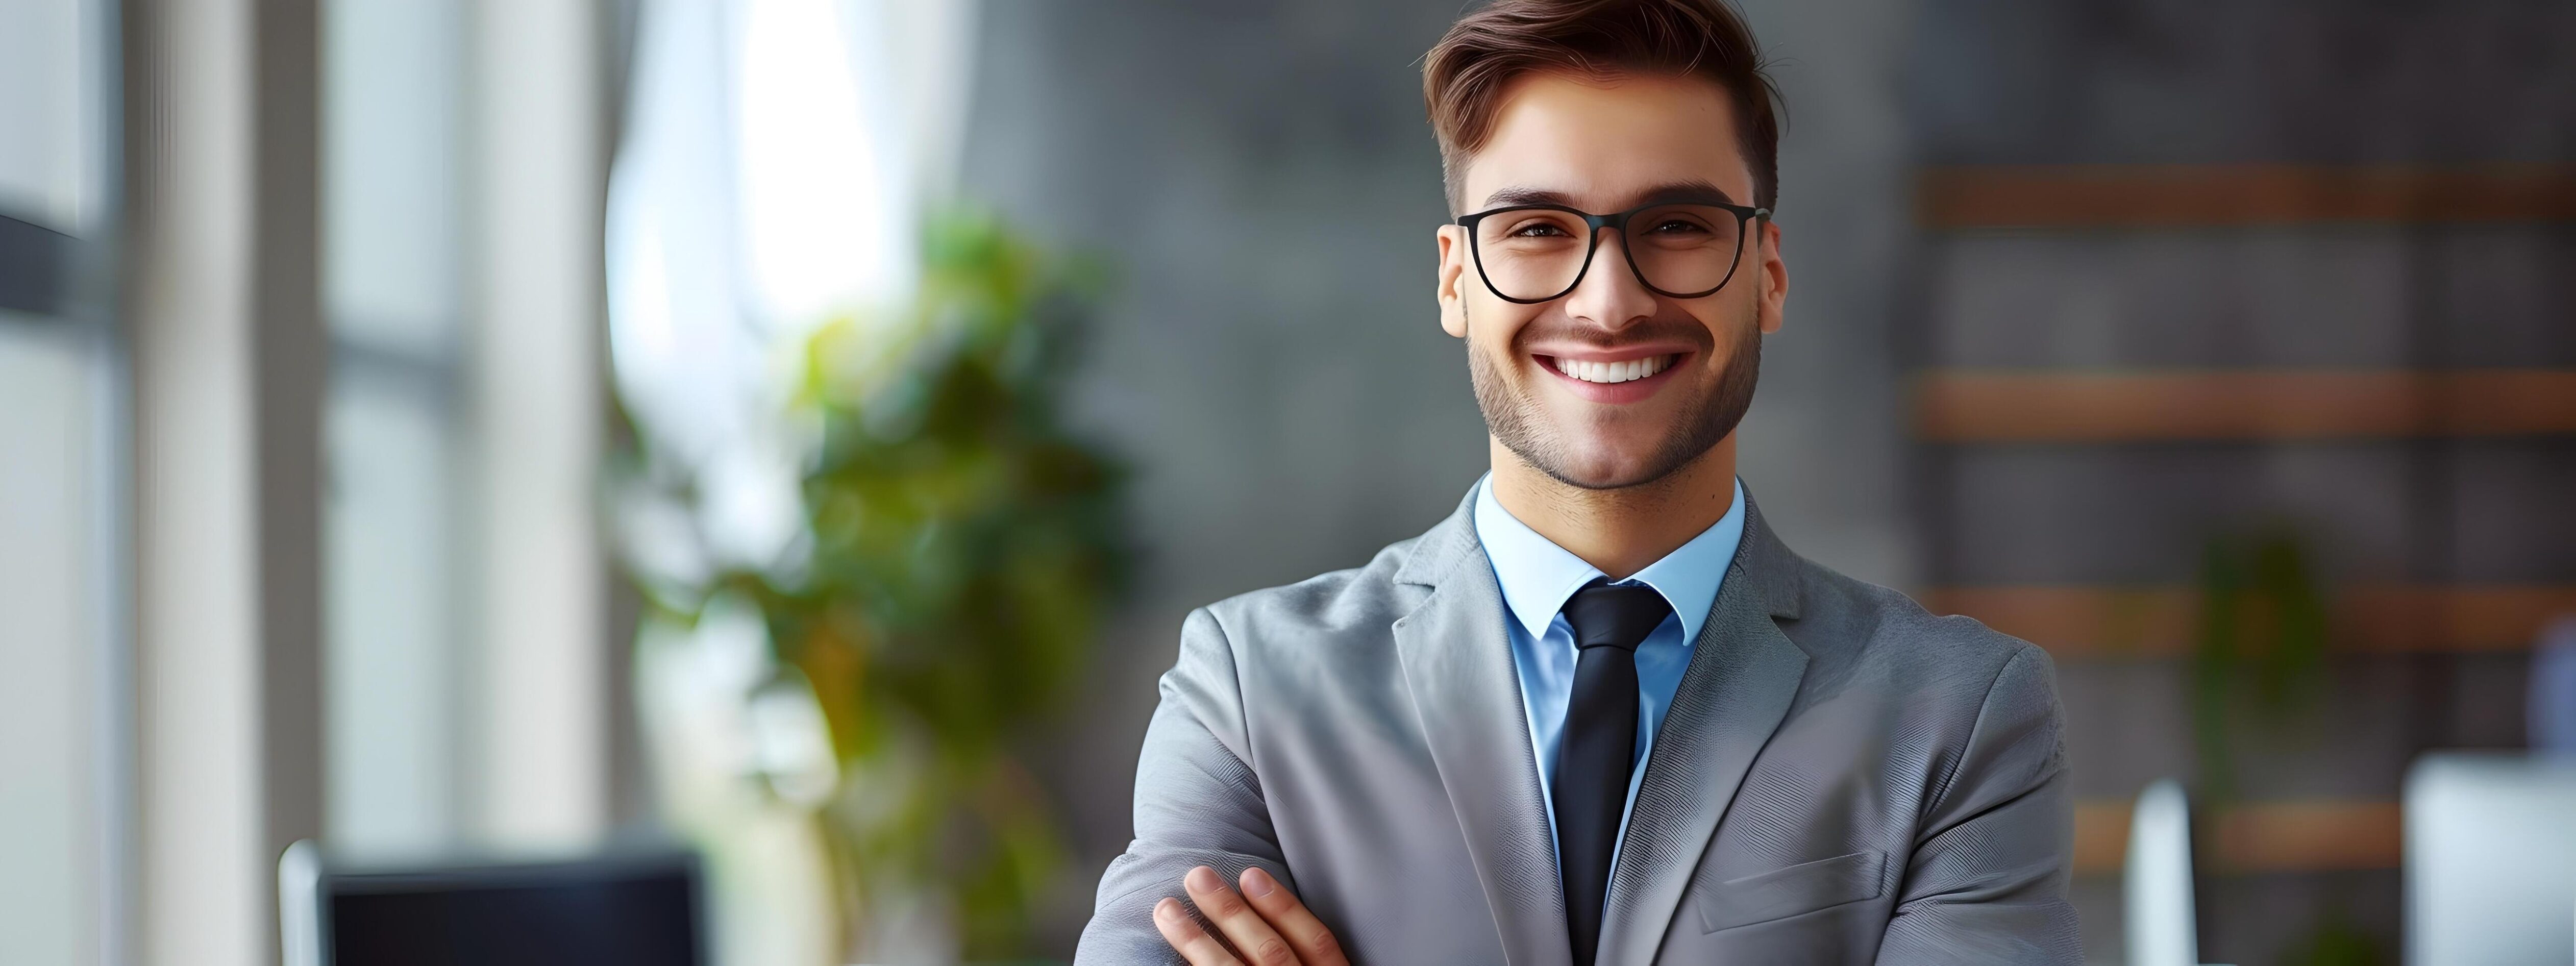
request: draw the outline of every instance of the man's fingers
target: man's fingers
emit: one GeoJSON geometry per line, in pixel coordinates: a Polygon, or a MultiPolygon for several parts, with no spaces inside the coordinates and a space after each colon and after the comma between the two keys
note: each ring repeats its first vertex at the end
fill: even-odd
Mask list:
{"type": "Polygon", "coordinates": [[[1300,958],[1284,938],[1238,893],[1224,882],[1211,867],[1201,866],[1191,870],[1184,878],[1183,885],[1202,915],[1208,919],[1242,955],[1243,960],[1256,966],[1297,966],[1300,958]]]}
{"type": "Polygon", "coordinates": [[[1159,901],[1152,911],[1156,926],[1168,943],[1192,966],[1241,966],[1240,962],[1191,918],[1178,900],[1167,897],[1159,901]]]}
{"type": "Polygon", "coordinates": [[[1261,868],[1246,869],[1240,880],[1243,893],[1257,912],[1287,940],[1304,966],[1347,966],[1348,961],[1340,949],[1336,937],[1292,894],[1261,868]]]}

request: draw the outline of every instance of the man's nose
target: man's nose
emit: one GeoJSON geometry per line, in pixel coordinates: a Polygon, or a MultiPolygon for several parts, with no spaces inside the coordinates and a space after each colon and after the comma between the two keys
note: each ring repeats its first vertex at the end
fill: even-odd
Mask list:
{"type": "Polygon", "coordinates": [[[1630,264],[1621,232],[1604,229],[1596,233],[1596,248],[1591,263],[1574,290],[1566,296],[1564,309],[1572,317],[1612,329],[1622,328],[1655,312],[1655,296],[1641,284],[1630,264]]]}

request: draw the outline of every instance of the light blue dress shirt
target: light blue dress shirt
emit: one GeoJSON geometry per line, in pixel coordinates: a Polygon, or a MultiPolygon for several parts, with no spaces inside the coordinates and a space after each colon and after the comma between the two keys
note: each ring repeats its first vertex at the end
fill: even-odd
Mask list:
{"type": "MultiPolygon", "coordinates": [[[[1505,623],[1535,753],[1552,842],[1556,841],[1553,801],[1553,779],[1579,651],[1561,608],[1579,588],[1607,575],[1542,536],[1505,510],[1492,495],[1490,475],[1479,481],[1473,517],[1477,534],[1493,567],[1510,616],[1505,623]]],[[[1634,652],[1641,702],[1634,760],[1613,858],[1614,867],[1647,757],[1741,540],[1744,523],[1745,492],[1738,479],[1727,514],[1699,535],[1619,584],[1650,586],[1666,599],[1673,611],[1634,652]]]]}

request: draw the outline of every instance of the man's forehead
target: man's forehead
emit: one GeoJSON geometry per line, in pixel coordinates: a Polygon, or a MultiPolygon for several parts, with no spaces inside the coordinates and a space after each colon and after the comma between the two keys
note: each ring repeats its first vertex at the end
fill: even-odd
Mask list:
{"type": "Polygon", "coordinates": [[[1713,190],[1725,200],[1750,204],[1751,175],[1740,146],[1732,105],[1720,86],[1694,77],[1654,76],[1603,80],[1540,72],[1513,82],[1499,102],[1489,138],[1466,160],[1460,201],[1469,211],[1523,203],[1553,203],[1608,210],[1655,202],[1659,196],[1713,190]]]}

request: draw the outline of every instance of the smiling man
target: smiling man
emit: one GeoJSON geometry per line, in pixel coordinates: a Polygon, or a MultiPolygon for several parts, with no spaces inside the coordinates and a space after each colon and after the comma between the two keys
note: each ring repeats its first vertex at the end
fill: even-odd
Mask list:
{"type": "Polygon", "coordinates": [[[1775,99],[1750,32],[1719,0],[1503,0],[1461,19],[1425,59],[1425,93],[1456,219],[1438,229],[1440,325],[1462,341],[1490,440],[1491,469],[1447,519],[1358,568],[1223,601],[1190,614],[1141,754],[1133,845],[1106,870],[1077,962],[1500,964],[2075,962],[2076,918],[2065,899],[2072,822],[2052,669],[2039,649],[1797,557],[1772,531],[1738,478],[1735,430],[1754,399],[1762,338],[1782,328],[1789,277],[1775,220],[1775,99]]]}

